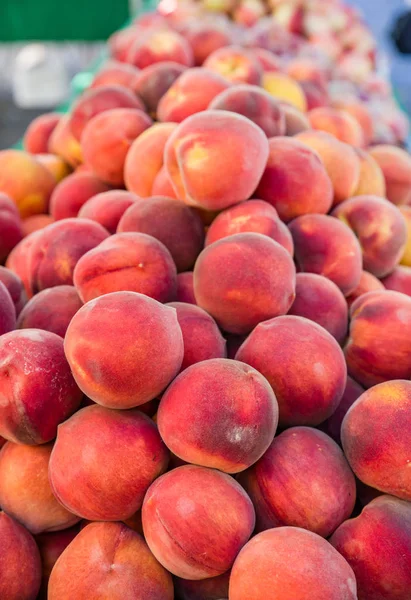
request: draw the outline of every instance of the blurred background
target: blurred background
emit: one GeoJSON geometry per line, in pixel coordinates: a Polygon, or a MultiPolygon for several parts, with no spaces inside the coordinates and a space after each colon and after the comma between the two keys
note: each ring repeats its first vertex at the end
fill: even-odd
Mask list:
{"type": "MultiPolygon", "coordinates": [[[[21,137],[28,123],[37,115],[68,103],[73,93],[73,78],[99,59],[104,49],[104,42],[111,33],[144,8],[146,0],[71,0],[67,3],[58,3],[53,0],[0,0],[0,150],[16,143],[21,137]]],[[[401,50],[411,49],[411,22],[408,29],[401,24],[400,17],[411,13],[411,0],[345,0],[362,11],[379,45],[379,68],[384,75],[389,72],[399,104],[411,115],[411,54],[402,54],[398,49],[398,37],[401,50]],[[393,39],[392,31],[396,32],[397,45],[393,39]]]]}

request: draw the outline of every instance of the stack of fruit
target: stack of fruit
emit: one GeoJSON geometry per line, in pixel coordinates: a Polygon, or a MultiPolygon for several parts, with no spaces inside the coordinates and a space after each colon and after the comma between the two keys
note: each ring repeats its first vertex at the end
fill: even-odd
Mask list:
{"type": "MultiPolygon", "coordinates": [[[[238,4],[234,22],[224,15],[211,15],[198,3],[162,4],[158,12],[144,16],[109,40],[112,57],[67,115],[47,114],[32,122],[25,136],[25,151],[0,151],[0,269],[0,600],[346,600],[411,600],[411,157],[401,146],[407,134],[406,120],[394,104],[388,84],[374,74],[373,43],[355,13],[336,2],[297,3],[301,21],[293,17],[283,29],[270,17],[253,24],[243,16],[250,2],[238,4]],[[331,36],[350,52],[367,57],[367,69],[352,72],[314,40],[331,36]]],[[[275,15],[284,15],[292,3],[275,2],[275,15]]]]}

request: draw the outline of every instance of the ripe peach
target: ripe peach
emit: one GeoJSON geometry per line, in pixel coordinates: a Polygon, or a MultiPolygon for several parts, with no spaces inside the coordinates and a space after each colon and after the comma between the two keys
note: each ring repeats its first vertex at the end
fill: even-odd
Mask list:
{"type": "Polygon", "coordinates": [[[152,555],[142,537],[122,523],[91,523],[82,530],[60,556],[51,573],[48,592],[48,600],[87,600],[93,596],[93,600],[120,600],[127,598],[138,600],[173,600],[174,596],[172,578],[152,555]]]}
{"type": "Polygon", "coordinates": [[[0,511],[0,542],[2,550],[2,559],[0,563],[0,597],[5,600],[36,600],[41,582],[41,574],[42,570],[39,552],[33,537],[26,529],[6,513],[0,511]]]}
{"type": "Polygon", "coordinates": [[[185,36],[193,51],[195,65],[200,66],[203,64],[210,54],[219,49],[231,45],[233,36],[225,23],[220,25],[211,23],[194,22],[194,24],[189,26],[185,36]]]}
{"type": "Polygon", "coordinates": [[[3,263],[15,246],[22,240],[23,236],[22,223],[16,206],[10,198],[0,192],[0,263],[3,263]]]}
{"type": "Polygon", "coordinates": [[[386,186],[386,192],[388,200],[397,205],[408,204],[411,202],[411,157],[407,152],[394,146],[386,145],[377,145],[370,149],[370,154],[379,165],[384,175],[386,186]]]}
{"type": "Polygon", "coordinates": [[[194,64],[193,52],[189,43],[185,38],[175,31],[171,30],[157,29],[148,29],[145,34],[138,37],[131,47],[127,55],[127,62],[141,69],[145,68],[156,63],[171,61],[189,67],[194,64]]]}
{"type": "Polygon", "coordinates": [[[397,266],[392,273],[383,279],[382,282],[384,286],[387,290],[391,290],[403,293],[411,297],[411,267],[403,266],[397,266]]]}
{"type": "Polygon", "coordinates": [[[73,275],[74,284],[82,301],[87,302],[105,294],[112,292],[131,291],[143,294],[161,302],[169,302],[175,298],[177,283],[176,277],[177,273],[171,254],[163,244],[152,236],[141,233],[127,232],[111,236],[102,243],[82,256],[77,263],[73,275]]]}
{"type": "Polygon", "coordinates": [[[58,183],[72,172],[71,167],[60,157],[54,154],[45,153],[43,154],[37,154],[36,159],[51,172],[55,179],[57,183],[58,183]]]}
{"type": "Polygon", "coordinates": [[[280,58],[268,50],[262,48],[254,47],[250,49],[252,54],[257,60],[264,72],[278,72],[282,71],[282,63],[280,58]]]}
{"type": "Polygon", "coordinates": [[[223,329],[230,333],[241,334],[248,333],[259,323],[288,311],[295,297],[295,269],[290,254],[275,241],[264,235],[253,233],[240,233],[220,240],[206,247],[198,258],[194,268],[194,292],[198,305],[208,311],[223,329]]]}
{"type": "Polygon", "coordinates": [[[72,135],[70,124],[70,117],[67,115],[63,115],[52,133],[49,140],[48,151],[60,157],[74,169],[81,165],[82,161],[82,156],[81,147],[78,140],[72,135]]]}
{"type": "Polygon", "coordinates": [[[366,387],[370,387],[383,382],[396,379],[407,379],[411,377],[411,298],[401,293],[393,291],[374,291],[366,294],[357,299],[351,307],[351,316],[350,335],[345,350],[346,359],[349,372],[358,382],[366,387]]]}
{"type": "Polygon", "coordinates": [[[0,281],[0,336],[11,331],[15,329],[16,325],[16,312],[14,304],[12,299],[5,285],[0,281]]]}
{"type": "Polygon", "coordinates": [[[33,215],[22,220],[22,230],[25,237],[36,231],[43,229],[49,225],[55,222],[55,218],[48,214],[40,214],[36,215],[33,215]]]}
{"type": "Polygon", "coordinates": [[[293,136],[309,129],[310,129],[310,124],[306,115],[301,111],[297,108],[291,105],[286,103],[282,103],[281,105],[283,113],[284,113],[286,129],[285,134],[287,136],[293,136]]]}
{"type": "Polygon", "coordinates": [[[0,435],[13,442],[32,445],[41,444],[52,440],[56,436],[57,426],[71,415],[80,405],[82,394],[75,382],[64,354],[63,341],[60,337],[52,333],[35,329],[17,330],[0,336],[0,435]]]}
{"type": "Polygon", "coordinates": [[[178,273],[177,278],[177,284],[176,301],[196,305],[196,301],[194,293],[193,272],[191,271],[189,272],[178,273]]]}
{"type": "Polygon", "coordinates": [[[308,117],[312,128],[318,130],[325,131],[332,135],[342,142],[358,147],[364,147],[364,135],[360,124],[352,115],[342,110],[329,107],[320,107],[314,109],[309,112],[308,117]]]}
{"type": "Polygon", "coordinates": [[[129,89],[134,92],[136,91],[138,75],[141,71],[132,65],[116,61],[109,61],[98,71],[89,87],[93,89],[104,86],[118,85],[129,89]]]}
{"type": "Polygon", "coordinates": [[[364,147],[369,147],[375,136],[374,125],[373,119],[368,108],[364,102],[356,101],[334,101],[333,103],[334,107],[343,110],[355,118],[359,123],[363,131],[364,143],[364,147]]]}
{"type": "Polygon", "coordinates": [[[358,196],[347,200],[334,209],[333,216],[337,217],[352,229],[359,240],[362,249],[364,269],[378,277],[383,277],[389,274],[399,262],[405,250],[407,235],[406,223],[400,211],[385,199],[374,196],[358,196]]]}
{"type": "Polygon", "coordinates": [[[250,51],[242,47],[233,45],[220,48],[211,53],[204,62],[203,66],[212,71],[218,73],[233,83],[246,83],[259,85],[262,77],[263,71],[259,63],[250,51]]]}
{"type": "Polygon", "coordinates": [[[174,130],[165,145],[164,158],[166,168],[178,197],[187,203],[208,210],[220,210],[250,197],[255,190],[264,171],[269,151],[267,138],[260,128],[244,116],[230,112],[210,110],[190,116],[174,130]]]}
{"type": "Polygon", "coordinates": [[[344,418],[349,409],[354,403],[365,391],[363,387],[358,384],[355,380],[348,376],[346,386],[340,402],[337,408],[334,412],[325,422],[321,424],[320,429],[326,433],[337,443],[341,446],[341,425],[344,418]]]}
{"type": "Polygon", "coordinates": [[[65,509],[58,501],[51,490],[48,475],[49,462],[53,444],[44,444],[36,446],[32,446],[7,442],[0,453],[0,502],[3,509],[22,524],[33,534],[49,531],[55,531],[68,528],[78,522],[79,518],[65,509]]]}
{"type": "Polygon", "coordinates": [[[98,193],[87,200],[82,206],[78,214],[78,218],[90,219],[100,224],[111,234],[115,233],[117,229],[119,221],[125,212],[138,198],[134,193],[122,190],[112,190],[104,192],[98,193]]]}
{"type": "Polygon", "coordinates": [[[61,285],[72,285],[74,269],[79,259],[87,252],[109,237],[108,232],[99,224],[87,219],[70,218],[58,221],[41,230],[39,236],[34,240],[29,257],[29,274],[31,289],[36,293],[46,288],[61,285]]]}
{"type": "Polygon", "coordinates": [[[296,261],[301,271],[315,273],[329,278],[339,287],[345,296],[349,295],[356,289],[359,284],[362,272],[362,259],[361,248],[355,236],[348,226],[334,217],[316,214],[302,215],[293,221],[289,227],[293,237],[296,261]]]}
{"type": "Polygon", "coordinates": [[[171,180],[164,165],[163,165],[160,170],[157,174],[153,182],[152,191],[151,195],[156,196],[163,196],[171,198],[178,199],[173,187],[171,180]]]}
{"type": "Polygon", "coordinates": [[[24,135],[23,144],[26,151],[32,154],[41,154],[48,153],[49,147],[49,140],[54,130],[58,124],[61,118],[61,114],[55,113],[48,113],[35,118],[29,125],[24,135]]]}
{"type": "Polygon", "coordinates": [[[264,73],[262,81],[262,87],[271,95],[276,99],[282,102],[290,104],[295,108],[304,113],[307,109],[307,100],[303,89],[297,81],[282,73],[269,71],[264,73]]]}
{"type": "Polygon", "coordinates": [[[137,78],[136,85],[136,90],[138,94],[142,99],[147,109],[148,113],[154,117],[156,116],[158,105],[161,99],[179,76],[188,68],[176,62],[165,61],[163,62],[155,63],[141,70],[137,78]]]}
{"type": "Polygon", "coordinates": [[[159,396],[180,370],[184,353],[182,334],[178,323],[175,309],[163,306],[149,297],[131,292],[120,292],[105,295],[83,306],[72,319],[65,338],[65,352],[75,378],[85,394],[94,401],[112,408],[129,408],[143,404],[159,396]],[[99,364],[99,369],[95,371],[94,364],[99,364]],[[118,358],[113,362],[113,352],[118,358]],[[97,344],[97,340],[101,340],[102,344],[97,344]]]}
{"type": "Polygon", "coordinates": [[[39,329],[52,332],[64,338],[66,332],[69,324],[72,318],[82,306],[82,302],[76,290],[73,286],[63,285],[46,289],[35,295],[26,305],[21,312],[17,322],[17,329],[39,329]]]}
{"type": "Polygon", "coordinates": [[[386,197],[386,188],[384,175],[377,161],[372,157],[370,153],[365,151],[360,148],[354,148],[360,163],[360,170],[359,181],[356,190],[350,196],[370,195],[386,197]]]}
{"type": "Polygon", "coordinates": [[[292,237],[286,225],[281,221],[275,208],[268,203],[260,200],[250,200],[227,209],[221,212],[212,222],[207,232],[206,245],[207,246],[219,240],[238,233],[245,233],[249,232],[260,233],[268,236],[281,245],[293,256],[293,244],[292,237]]]}
{"type": "Polygon", "coordinates": [[[0,266],[0,282],[3,283],[9,293],[14,305],[17,318],[21,311],[27,302],[27,296],[24,287],[23,283],[19,276],[9,269],[5,267],[0,266]]]}
{"type": "Polygon", "coordinates": [[[36,160],[34,156],[22,151],[10,149],[0,151],[0,191],[1,195],[5,194],[14,201],[22,218],[35,214],[47,212],[48,205],[50,196],[56,184],[56,182],[50,171],[36,160]]]}
{"type": "Polygon", "coordinates": [[[303,529],[291,527],[280,527],[260,533],[244,546],[237,557],[232,570],[229,585],[229,600],[247,600],[254,598],[269,600],[289,600],[306,599],[308,594],[315,595],[316,600],[357,600],[355,576],[348,562],[325,540],[319,536],[303,529]]]}
{"type": "Polygon", "coordinates": [[[32,297],[33,293],[30,283],[30,278],[29,263],[32,247],[37,239],[41,235],[41,231],[34,231],[34,232],[26,236],[22,241],[18,243],[8,256],[6,263],[6,267],[15,273],[22,281],[28,298],[32,297]]]}
{"type": "Polygon", "coordinates": [[[107,110],[93,117],[87,124],[82,133],[81,143],[85,164],[103,181],[114,186],[120,187],[124,185],[124,167],[127,154],[134,140],[144,131],[149,128],[152,122],[150,117],[143,111],[131,108],[116,108],[118,109],[107,110]]]}
{"type": "Polygon", "coordinates": [[[276,209],[281,219],[286,222],[301,215],[312,213],[327,213],[331,207],[333,198],[333,186],[325,167],[318,154],[297,139],[284,137],[276,137],[269,140],[269,155],[266,167],[256,191],[257,196],[273,205],[276,209]],[[305,185],[300,185],[303,180],[305,185]]]}
{"type": "Polygon", "coordinates": [[[128,53],[132,45],[138,38],[141,32],[141,29],[133,23],[129,26],[117,31],[110,36],[108,40],[108,46],[111,57],[117,61],[124,63],[126,62],[128,53]]]}
{"type": "Polygon", "coordinates": [[[73,173],[57,185],[52,194],[50,201],[50,212],[55,221],[67,218],[73,218],[78,216],[79,211],[85,202],[95,195],[109,190],[109,186],[94,175],[90,173],[73,173]]]}
{"type": "Polygon", "coordinates": [[[349,308],[357,298],[371,291],[376,291],[384,289],[384,285],[373,275],[366,271],[362,271],[362,272],[359,284],[351,294],[346,298],[349,308]]]}
{"type": "Polygon", "coordinates": [[[88,520],[106,520],[115,521],[129,518],[141,507],[145,493],[152,482],[166,470],[169,458],[168,452],[159,435],[156,427],[150,418],[136,410],[127,411],[114,411],[95,404],[80,410],[58,428],[57,437],[50,459],[49,474],[52,489],[59,502],[71,512],[88,520]],[[104,456],[104,461],[96,461],[96,456],[104,456]],[[121,444],[115,443],[121,436],[121,444]]]}
{"type": "Polygon", "coordinates": [[[143,529],[147,543],[157,560],[173,574],[186,579],[198,580],[218,576],[226,572],[232,565],[239,551],[249,538],[254,528],[255,514],[251,501],[240,485],[231,477],[216,470],[191,465],[187,465],[175,469],[164,475],[151,485],[145,497],[142,511],[143,529]]]}
{"type": "Polygon", "coordinates": [[[310,111],[316,108],[324,107],[328,107],[330,102],[329,95],[326,87],[310,81],[300,81],[299,83],[304,93],[306,99],[307,107],[307,111],[310,111]]]}
{"type": "Polygon", "coordinates": [[[401,264],[411,267],[411,206],[400,206],[400,210],[406,222],[407,226],[407,240],[406,247],[401,260],[401,264]]]}
{"type": "Polygon", "coordinates": [[[187,462],[221,470],[231,474],[240,472],[252,465],[264,454],[274,437],[278,421],[278,407],[275,396],[267,380],[254,369],[248,366],[228,359],[216,358],[194,364],[177,377],[164,394],[160,403],[157,420],[161,436],[173,454],[187,462]],[[191,423],[187,429],[186,422],[191,423]]]}
{"type": "Polygon", "coordinates": [[[230,571],[219,576],[201,580],[190,580],[179,578],[174,578],[175,590],[181,600],[223,600],[228,599],[229,579],[230,571]]]}

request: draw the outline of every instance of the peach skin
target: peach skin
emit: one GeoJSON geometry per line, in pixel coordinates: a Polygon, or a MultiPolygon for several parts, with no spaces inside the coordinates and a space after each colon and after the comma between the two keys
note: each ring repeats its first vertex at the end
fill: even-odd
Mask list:
{"type": "Polygon", "coordinates": [[[136,83],[136,90],[139,96],[143,100],[148,112],[153,118],[156,116],[158,105],[161,99],[176,80],[186,70],[187,66],[170,61],[155,63],[141,70],[138,75],[136,83]]]}
{"type": "Polygon", "coordinates": [[[57,113],[47,113],[35,118],[30,124],[26,130],[23,141],[24,149],[31,154],[41,154],[48,153],[49,147],[49,140],[54,130],[58,124],[61,118],[61,114],[57,113]]]}
{"type": "Polygon", "coordinates": [[[403,266],[397,266],[392,273],[383,279],[382,280],[383,285],[386,289],[403,293],[411,297],[411,267],[403,266]]]}
{"type": "Polygon", "coordinates": [[[346,386],[340,402],[337,408],[329,418],[320,425],[320,429],[332,438],[335,442],[341,446],[341,425],[344,418],[349,409],[354,403],[365,391],[363,387],[358,384],[355,380],[348,376],[346,386]]]}
{"type": "Polygon", "coordinates": [[[52,194],[50,201],[50,212],[54,220],[58,220],[77,217],[81,208],[86,201],[97,194],[108,191],[110,187],[93,174],[89,173],[74,173],[67,177],[57,185],[52,194]]]}
{"type": "Polygon", "coordinates": [[[121,218],[126,211],[139,197],[131,192],[123,190],[110,190],[110,191],[98,193],[87,200],[82,206],[78,214],[78,218],[90,219],[100,224],[111,234],[116,233],[119,222],[121,218]]]}
{"type": "Polygon", "coordinates": [[[384,175],[386,186],[386,196],[391,203],[398,205],[407,204],[411,204],[411,158],[408,152],[394,146],[386,145],[378,145],[371,148],[370,153],[371,157],[378,163],[384,175]]]}
{"type": "Polygon", "coordinates": [[[258,61],[249,50],[238,46],[227,46],[218,49],[211,53],[203,63],[204,67],[221,75],[233,83],[247,83],[257,85],[261,83],[263,71],[258,61]]]}
{"type": "Polygon", "coordinates": [[[358,184],[351,196],[372,195],[386,198],[386,186],[383,172],[376,160],[367,152],[360,148],[353,148],[356,153],[360,163],[360,171],[358,184]]]}
{"type": "Polygon", "coordinates": [[[14,304],[12,299],[5,285],[0,281],[0,336],[6,333],[10,332],[16,328],[16,312],[14,304]]]}
{"type": "Polygon", "coordinates": [[[406,222],[407,226],[407,240],[405,249],[403,255],[401,259],[401,264],[406,266],[411,267],[411,206],[400,206],[400,210],[406,222]]]}
{"type": "Polygon", "coordinates": [[[357,119],[345,111],[329,107],[320,107],[312,110],[307,114],[312,128],[316,130],[326,131],[342,142],[349,144],[356,147],[364,147],[364,134],[360,124],[357,119]]]}
{"type": "Polygon", "coordinates": [[[360,281],[358,285],[355,289],[350,295],[345,298],[349,307],[350,307],[356,299],[365,294],[372,291],[376,291],[383,290],[384,286],[379,279],[370,273],[366,271],[362,271],[360,281]]]}
{"type": "Polygon", "coordinates": [[[0,266],[0,282],[3,283],[9,293],[15,307],[16,317],[19,316],[23,308],[27,302],[27,296],[24,287],[24,285],[20,277],[12,271],[6,267],[0,266]]]}
{"type": "Polygon", "coordinates": [[[14,202],[7,195],[0,193],[0,264],[4,262],[13,249],[22,239],[24,234],[22,224],[18,210],[14,202]]]}
{"type": "Polygon", "coordinates": [[[63,115],[51,135],[48,146],[48,150],[49,152],[58,156],[62,159],[74,169],[82,164],[83,160],[80,143],[74,136],[71,131],[70,124],[70,119],[69,115],[63,115]]]}
{"type": "Polygon", "coordinates": [[[170,61],[189,67],[194,64],[193,52],[189,43],[184,37],[177,32],[172,30],[157,29],[149,29],[142,35],[138,36],[136,40],[131,46],[127,54],[126,62],[142,69],[154,64],[163,62],[170,61]]]}

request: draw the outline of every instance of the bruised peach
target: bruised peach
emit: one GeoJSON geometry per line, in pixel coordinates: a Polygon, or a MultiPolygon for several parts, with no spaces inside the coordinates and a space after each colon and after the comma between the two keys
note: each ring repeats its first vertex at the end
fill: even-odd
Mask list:
{"type": "Polygon", "coordinates": [[[126,211],[138,198],[134,193],[122,190],[112,190],[98,193],[87,200],[82,206],[78,214],[78,218],[90,219],[100,224],[111,234],[115,233],[121,218],[126,211]]]}
{"type": "Polygon", "coordinates": [[[16,323],[16,312],[14,304],[10,295],[5,285],[0,281],[0,336],[11,331],[15,329],[16,323]]]}
{"type": "Polygon", "coordinates": [[[172,30],[154,29],[148,29],[145,34],[138,37],[131,47],[127,55],[127,62],[141,69],[145,68],[156,63],[171,61],[186,66],[192,66],[194,62],[193,52],[187,40],[177,32],[172,30]]]}
{"type": "Polygon", "coordinates": [[[129,207],[120,220],[117,231],[121,233],[128,232],[135,232],[147,234],[162,242],[169,251],[174,261],[178,271],[185,271],[192,268],[204,244],[204,228],[200,217],[196,212],[177,200],[159,196],[145,199],[138,199],[129,207]]]}
{"type": "Polygon", "coordinates": [[[34,156],[22,151],[9,149],[0,151],[0,193],[7,195],[13,200],[17,207],[22,218],[35,214],[47,212],[50,196],[56,184],[56,182],[50,171],[36,160],[34,156]]]}
{"type": "Polygon", "coordinates": [[[360,148],[354,148],[360,163],[360,172],[358,184],[352,196],[369,195],[373,195],[382,197],[386,197],[386,188],[384,175],[377,161],[372,157],[370,153],[365,151],[360,148]]]}
{"type": "Polygon", "coordinates": [[[263,72],[259,63],[250,51],[239,46],[227,46],[218,49],[211,53],[203,63],[204,67],[221,75],[233,83],[246,83],[258,85],[260,84],[263,72]]]}
{"type": "Polygon", "coordinates": [[[9,255],[6,262],[6,267],[15,273],[22,281],[28,298],[32,297],[33,293],[30,282],[30,275],[29,262],[32,248],[35,242],[41,234],[41,231],[35,231],[28,235],[20,242],[15,247],[9,255]]]}
{"type": "Polygon", "coordinates": [[[252,332],[236,353],[236,359],[250,365],[264,375],[274,390],[279,406],[279,422],[282,427],[297,425],[318,425],[330,416],[338,406],[345,388],[347,372],[343,354],[336,340],[324,329],[317,324],[304,318],[296,316],[282,316],[260,323],[252,332]]]}
{"type": "Polygon", "coordinates": [[[258,462],[240,476],[239,480],[250,496],[256,509],[257,527],[259,531],[285,525],[300,527],[327,538],[341,523],[351,516],[355,504],[356,490],[355,478],[341,450],[334,441],[321,431],[307,427],[294,427],[285,431],[275,438],[266,452],[258,462]]]}
{"type": "Polygon", "coordinates": [[[0,264],[3,263],[13,249],[23,238],[23,231],[19,213],[15,204],[8,196],[0,192],[0,264]]]}
{"type": "Polygon", "coordinates": [[[206,247],[198,258],[194,268],[194,292],[198,305],[212,315],[223,329],[229,333],[242,334],[247,333],[261,322],[287,312],[295,298],[295,269],[290,254],[276,242],[268,237],[257,233],[240,233],[220,240],[206,247]]]}
{"type": "Polygon", "coordinates": [[[23,141],[25,150],[32,154],[43,154],[48,152],[49,148],[49,140],[54,130],[58,124],[61,118],[61,115],[57,113],[47,113],[36,118],[32,121],[25,132],[23,141]]]}
{"type": "Polygon", "coordinates": [[[333,216],[337,217],[352,229],[359,240],[362,249],[364,269],[378,277],[383,277],[389,274],[399,262],[405,250],[407,235],[406,223],[399,209],[386,200],[375,196],[358,196],[347,200],[334,209],[333,216]]]}
{"type": "Polygon", "coordinates": [[[82,394],[75,382],[64,354],[63,341],[60,337],[52,333],[35,329],[29,329],[22,331],[14,331],[0,336],[0,434],[5,438],[16,443],[35,445],[51,441],[56,436],[57,426],[72,414],[80,405],[82,394]]]}
{"type": "Polygon", "coordinates": [[[166,470],[169,456],[155,425],[148,417],[136,410],[128,411],[114,411],[95,404],[82,409],[60,426],[50,459],[49,472],[51,487],[59,502],[71,512],[89,520],[122,520],[131,517],[141,506],[146,491],[155,478],[166,470]],[[104,456],[104,460],[96,466],[95,456],[104,456]],[[121,437],[121,445],[115,442],[121,437]]]}
{"type": "Polygon", "coordinates": [[[99,193],[108,191],[109,187],[96,176],[90,173],[73,173],[57,185],[53,192],[50,202],[50,212],[55,221],[67,218],[77,217],[80,209],[87,200],[99,193]]]}
{"type": "Polygon", "coordinates": [[[330,279],[338,286],[345,296],[351,294],[359,284],[362,272],[362,259],[361,248],[355,236],[349,227],[334,217],[316,214],[302,215],[293,221],[289,227],[293,237],[296,262],[302,272],[316,273],[330,279]]]}
{"type": "Polygon", "coordinates": [[[149,113],[154,117],[156,115],[158,105],[161,99],[179,76],[188,68],[176,62],[168,61],[155,63],[141,70],[138,75],[136,83],[136,90],[138,94],[142,99],[149,113]]]}
{"type": "Polygon", "coordinates": [[[167,141],[176,128],[176,124],[172,123],[164,123],[160,124],[155,124],[146,130],[134,141],[129,150],[125,161],[124,170],[124,178],[127,189],[143,198],[153,195],[153,188],[156,178],[163,167],[164,155],[164,149],[167,141]]]}
{"type": "Polygon", "coordinates": [[[82,303],[76,289],[73,286],[63,285],[46,289],[35,295],[26,305],[21,312],[17,324],[17,329],[39,329],[52,332],[64,338],[66,331],[71,320],[76,313],[81,308],[82,303]]]}
{"type": "Polygon", "coordinates": [[[27,296],[24,287],[23,283],[19,276],[8,268],[0,266],[0,283],[4,284],[11,298],[15,308],[15,311],[17,318],[21,312],[21,311],[27,302],[27,296]]]}
{"type": "Polygon", "coordinates": [[[299,83],[285,74],[277,72],[273,72],[265,72],[262,79],[262,87],[272,96],[279,101],[287,103],[291,105],[295,108],[304,113],[307,109],[307,101],[304,91],[299,83]]]}
{"type": "Polygon", "coordinates": [[[82,530],[60,556],[51,572],[48,591],[48,600],[85,600],[92,597],[96,600],[132,598],[136,600],[174,600],[172,577],[157,561],[151,553],[142,537],[122,523],[91,523],[82,530]]]}
{"type": "Polygon", "coordinates": [[[194,291],[193,272],[186,272],[178,273],[177,278],[177,284],[176,301],[191,304],[196,306],[196,301],[194,291]]]}
{"type": "Polygon", "coordinates": [[[214,111],[210,110],[190,116],[174,130],[165,146],[164,162],[177,196],[189,204],[209,210],[220,210],[246,199],[254,192],[264,170],[268,156],[268,141],[262,130],[244,116],[225,111],[214,111]]]}
{"type": "Polygon", "coordinates": [[[145,130],[149,128],[152,122],[149,116],[140,110],[129,108],[116,108],[118,109],[107,110],[97,115],[88,122],[82,134],[81,143],[85,164],[103,181],[114,186],[124,186],[124,166],[127,154],[134,140],[145,130]]]}
{"type": "Polygon", "coordinates": [[[98,297],[111,292],[129,291],[138,292],[162,302],[171,301],[175,296],[177,283],[176,278],[177,272],[171,254],[163,244],[152,236],[141,233],[127,232],[111,236],[98,246],[82,256],[77,263],[73,275],[74,284],[83,302],[87,302],[98,297]]]}
{"type": "Polygon", "coordinates": [[[341,425],[344,418],[349,409],[354,403],[363,393],[365,391],[363,387],[358,384],[355,380],[348,376],[346,386],[340,402],[337,408],[334,412],[325,422],[321,424],[320,428],[332,438],[337,443],[341,446],[341,425]]]}
{"type": "Polygon", "coordinates": [[[72,319],[65,338],[65,352],[75,378],[85,394],[94,401],[112,408],[129,408],[143,404],[159,396],[179,371],[182,363],[184,349],[181,330],[178,323],[175,309],[163,306],[149,297],[131,292],[120,292],[105,295],[90,302],[80,309],[72,319]],[[99,364],[99,369],[95,371],[94,364],[99,364]],[[118,357],[113,363],[113,353],[118,357]],[[95,340],[101,340],[102,344],[97,344],[95,340]]]}
{"type": "Polygon", "coordinates": [[[58,558],[66,548],[74,539],[80,531],[80,525],[76,525],[66,530],[55,532],[49,532],[36,535],[35,539],[40,553],[42,568],[42,582],[39,594],[38,600],[47,600],[47,591],[49,578],[52,570],[58,558]]]}
{"type": "Polygon", "coordinates": [[[325,131],[332,135],[342,142],[358,147],[363,147],[364,143],[364,135],[360,124],[353,116],[346,112],[341,110],[329,107],[319,107],[310,111],[308,115],[312,129],[325,131]]]}
{"type": "Polygon", "coordinates": [[[74,169],[81,165],[83,159],[82,156],[81,147],[78,140],[74,136],[71,131],[70,123],[70,119],[68,115],[63,115],[52,133],[49,140],[48,151],[60,157],[74,169]]]}
{"type": "Polygon", "coordinates": [[[366,271],[362,271],[360,281],[358,285],[352,293],[346,298],[348,306],[351,306],[356,299],[361,296],[371,291],[376,291],[384,289],[384,285],[372,274],[366,271]]]}
{"type": "Polygon", "coordinates": [[[89,88],[96,88],[106,86],[118,85],[129,89],[135,92],[136,91],[138,75],[141,71],[132,65],[115,61],[110,61],[99,70],[95,76],[89,88]]]}
{"type": "Polygon", "coordinates": [[[31,533],[35,534],[47,531],[55,531],[67,528],[77,523],[80,519],[68,511],[58,502],[51,489],[48,476],[49,461],[52,450],[52,444],[44,444],[37,446],[32,446],[7,442],[0,453],[0,502],[3,509],[27,528],[31,533]]]}
{"type": "Polygon", "coordinates": [[[411,157],[407,152],[394,146],[386,145],[378,145],[371,148],[370,153],[371,157],[377,162],[381,169],[385,178],[387,199],[395,205],[408,204],[411,202],[411,157]]]}
{"type": "Polygon", "coordinates": [[[38,237],[34,240],[29,259],[29,266],[30,284],[34,293],[58,285],[72,285],[74,269],[79,259],[87,252],[108,238],[108,233],[101,225],[87,219],[70,218],[58,221],[41,230],[38,237]]]}
{"type": "Polygon", "coordinates": [[[387,290],[391,290],[403,293],[411,297],[411,267],[403,266],[397,266],[392,273],[383,279],[382,282],[384,286],[387,290]]]}
{"type": "Polygon", "coordinates": [[[45,153],[43,154],[37,154],[36,159],[51,172],[55,179],[57,183],[58,183],[72,172],[71,167],[60,157],[54,154],[45,153]]]}
{"type": "Polygon", "coordinates": [[[159,407],[157,421],[162,438],[173,454],[187,462],[221,470],[231,474],[240,472],[253,464],[264,454],[274,437],[278,420],[278,407],[275,396],[267,380],[254,369],[246,365],[227,359],[217,358],[197,363],[186,369],[170,386],[162,397],[159,407]],[[185,422],[190,422],[190,428],[186,427],[185,422]]]}
{"type": "Polygon", "coordinates": [[[229,579],[230,571],[219,576],[201,580],[190,580],[179,578],[174,578],[175,589],[178,595],[181,600],[223,600],[228,599],[229,579]]]}
{"type": "Polygon", "coordinates": [[[369,389],[354,403],[347,413],[342,424],[341,437],[345,454],[353,470],[359,479],[373,488],[409,501],[411,497],[411,478],[408,460],[410,445],[409,437],[407,431],[410,426],[411,382],[404,380],[397,380],[384,382],[369,389]]]}
{"type": "Polygon", "coordinates": [[[195,65],[200,66],[203,64],[210,54],[219,49],[228,46],[232,43],[232,37],[230,30],[225,26],[198,22],[194,22],[194,24],[188,27],[185,36],[193,51],[195,65]]]}
{"type": "Polygon", "coordinates": [[[173,574],[186,579],[198,580],[218,576],[226,572],[232,565],[239,551],[249,538],[254,528],[255,518],[254,509],[250,499],[238,483],[228,475],[219,471],[191,465],[187,465],[175,469],[164,475],[151,485],[144,499],[142,512],[143,528],[147,543],[157,560],[173,574]]]}
{"type": "Polygon", "coordinates": [[[303,529],[291,527],[280,527],[260,533],[244,546],[236,559],[231,573],[229,585],[229,600],[247,600],[254,598],[269,600],[294,600],[307,598],[307,592],[320,600],[357,600],[355,576],[349,564],[328,542],[319,536],[303,529]]]}
{"type": "Polygon", "coordinates": [[[366,387],[370,387],[383,382],[396,379],[407,379],[411,377],[411,298],[401,293],[393,291],[374,291],[366,294],[357,299],[351,307],[351,321],[349,338],[345,350],[346,359],[349,372],[358,382],[366,387]]]}

